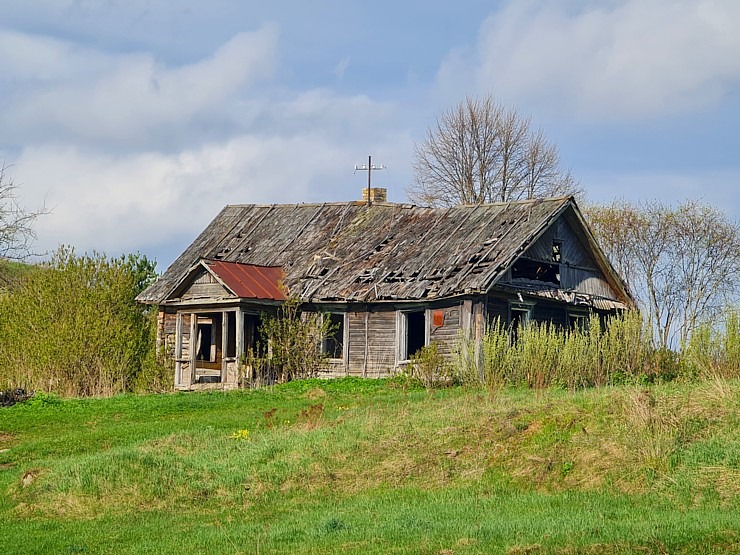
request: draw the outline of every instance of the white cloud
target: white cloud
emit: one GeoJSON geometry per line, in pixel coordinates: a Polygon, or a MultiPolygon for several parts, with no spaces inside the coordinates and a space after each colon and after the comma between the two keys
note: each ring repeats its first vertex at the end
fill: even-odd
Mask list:
{"type": "Polygon", "coordinates": [[[220,112],[225,104],[230,104],[251,85],[272,73],[277,63],[277,29],[273,26],[264,26],[257,31],[238,33],[206,59],[178,67],[166,67],[149,53],[127,54],[109,54],[79,48],[57,40],[7,32],[0,34],[0,74],[15,82],[14,91],[0,114],[0,122],[11,137],[20,142],[55,139],[134,144],[141,146],[150,145],[150,136],[176,136],[201,114],[220,112]]]}
{"type": "Polygon", "coordinates": [[[519,0],[509,2],[503,9],[487,18],[481,26],[474,55],[463,57],[458,51],[451,53],[441,66],[438,77],[442,89],[451,86],[450,77],[458,81],[460,75],[471,75],[478,90],[492,90],[498,95],[519,105],[536,104],[591,120],[634,119],[693,111],[716,102],[740,82],[740,34],[735,30],[740,17],[740,2],[732,0],[628,0],[606,3],[581,2],[557,3],[519,0]]]}
{"type": "MultiPolygon", "coordinates": [[[[407,159],[411,141],[403,132],[389,130],[366,144],[362,136],[343,136],[309,127],[273,136],[240,135],[221,142],[205,144],[170,154],[158,152],[118,154],[108,154],[86,147],[47,145],[26,148],[13,167],[15,181],[21,185],[25,204],[34,209],[44,202],[51,212],[37,222],[38,250],[50,251],[60,244],[72,244],[80,250],[98,250],[115,254],[135,250],[147,251],[155,246],[183,236],[194,238],[225,204],[342,201],[358,199],[365,180],[352,175],[352,165],[363,160],[364,148],[358,149],[358,143],[383,156],[383,161],[395,170],[392,176],[398,197],[403,182],[397,182],[398,175],[405,179],[401,160],[407,159]]],[[[306,110],[305,98],[283,106],[286,114],[306,110]]],[[[163,262],[167,263],[178,253],[168,252],[163,262]]],[[[326,119],[333,119],[330,110],[326,119]]]]}

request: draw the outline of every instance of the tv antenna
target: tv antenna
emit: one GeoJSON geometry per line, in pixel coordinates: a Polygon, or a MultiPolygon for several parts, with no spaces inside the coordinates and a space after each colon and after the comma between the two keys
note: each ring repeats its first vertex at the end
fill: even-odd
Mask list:
{"type": "Polygon", "coordinates": [[[367,165],[363,164],[354,166],[354,174],[358,171],[368,171],[367,198],[367,204],[369,208],[371,205],[371,176],[373,171],[376,171],[386,169],[386,167],[382,164],[377,166],[372,164],[372,157],[368,155],[368,161],[367,165]]]}

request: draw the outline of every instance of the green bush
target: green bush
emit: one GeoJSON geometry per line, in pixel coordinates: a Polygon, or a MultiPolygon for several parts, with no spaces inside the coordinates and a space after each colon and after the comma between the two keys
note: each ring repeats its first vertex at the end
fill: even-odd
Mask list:
{"type": "Polygon", "coordinates": [[[149,389],[142,380],[148,375],[159,376],[153,338],[157,315],[149,308],[135,303],[135,296],[153,281],[155,264],[142,255],[130,255],[112,259],[98,253],[77,256],[72,248],[62,247],[53,256],[50,262],[28,276],[21,286],[0,299],[0,387],[17,387],[74,396],[109,395],[135,389],[149,389]]]}
{"type": "Polygon", "coordinates": [[[452,370],[449,363],[440,350],[437,342],[433,342],[423,347],[412,356],[409,364],[406,370],[407,375],[413,380],[416,380],[427,389],[432,389],[441,385],[449,385],[453,374],[452,370]]]}
{"type": "Polygon", "coordinates": [[[290,296],[278,309],[275,315],[261,314],[261,352],[256,353],[252,352],[248,353],[244,360],[242,382],[256,387],[266,383],[281,383],[299,379],[313,378],[317,376],[320,368],[326,363],[329,355],[321,350],[320,346],[333,330],[333,324],[324,314],[301,310],[299,299],[290,296]]]}

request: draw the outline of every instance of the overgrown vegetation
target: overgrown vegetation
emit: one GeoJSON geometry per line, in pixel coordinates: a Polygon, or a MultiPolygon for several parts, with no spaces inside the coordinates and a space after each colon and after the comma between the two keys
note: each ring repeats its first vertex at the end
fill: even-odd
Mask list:
{"type": "MultiPolygon", "coordinates": [[[[136,303],[133,298],[155,278],[154,263],[139,255],[111,258],[96,253],[78,256],[71,248],[60,248],[47,265],[26,275],[21,283],[9,293],[0,297],[0,365],[0,389],[21,387],[27,390],[51,391],[64,395],[108,395],[138,389],[147,389],[162,383],[164,371],[155,356],[155,337],[156,313],[136,303]]],[[[167,370],[167,380],[172,380],[167,370]]]]}
{"type": "Polygon", "coordinates": [[[487,385],[494,388],[503,385],[521,385],[534,388],[551,387],[566,387],[570,389],[628,383],[642,384],[679,379],[686,380],[719,376],[727,378],[740,377],[740,324],[737,310],[728,310],[724,326],[700,326],[684,350],[678,353],[662,348],[655,348],[649,323],[645,323],[638,312],[632,311],[610,318],[606,326],[595,316],[591,317],[587,326],[569,330],[546,324],[530,323],[518,329],[516,340],[512,339],[512,329],[497,320],[486,332],[479,347],[472,339],[461,338],[454,367],[456,380],[462,383],[487,385]]]}
{"type": "Polygon", "coordinates": [[[573,392],[558,390],[451,388],[430,391],[395,380],[352,379],[297,381],[260,390],[76,400],[44,395],[0,412],[0,517],[6,553],[427,553],[431,554],[516,553],[687,554],[740,553],[740,382],[716,379],[692,383],[586,389],[573,392]]]}
{"type": "Polygon", "coordinates": [[[316,377],[329,355],[323,351],[322,344],[332,331],[331,321],[322,313],[301,311],[299,299],[290,297],[280,305],[274,315],[263,313],[260,318],[260,343],[257,347],[257,352],[249,352],[243,365],[246,373],[241,382],[256,386],[316,377]]]}
{"type": "Polygon", "coordinates": [[[719,209],[696,201],[688,200],[674,207],[659,201],[645,201],[638,204],[617,201],[605,206],[587,207],[586,214],[601,246],[623,278],[627,280],[647,320],[652,323],[657,347],[664,348],[682,348],[687,344],[692,333],[701,323],[715,320],[728,305],[737,301],[740,290],[740,222],[733,220],[719,209]]]}
{"type": "Polygon", "coordinates": [[[412,356],[409,364],[405,371],[406,376],[417,381],[426,388],[430,389],[439,386],[449,385],[455,373],[453,368],[451,362],[446,359],[440,349],[438,343],[433,342],[423,347],[412,356]]]}

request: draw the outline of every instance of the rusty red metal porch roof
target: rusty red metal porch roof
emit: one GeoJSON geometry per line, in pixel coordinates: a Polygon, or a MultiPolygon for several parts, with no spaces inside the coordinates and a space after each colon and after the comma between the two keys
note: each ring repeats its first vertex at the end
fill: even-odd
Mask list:
{"type": "Polygon", "coordinates": [[[251,298],[255,299],[285,301],[285,292],[283,282],[285,275],[283,269],[278,266],[263,266],[231,262],[204,260],[213,273],[239,298],[251,298]]]}

